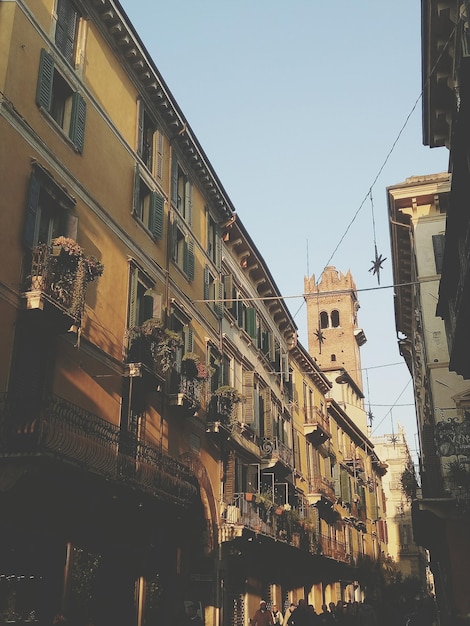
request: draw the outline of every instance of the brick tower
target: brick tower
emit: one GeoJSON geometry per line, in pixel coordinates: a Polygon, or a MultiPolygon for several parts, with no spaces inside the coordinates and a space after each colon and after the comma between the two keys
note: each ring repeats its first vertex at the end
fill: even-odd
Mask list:
{"type": "Polygon", "coordinates": [[[314,357],[321,368],[325,370],[345,369],[362,392],[363,387],[360,352],[359,348],[367,341],[362,329],[357,326],[357,312],[359,308],[356,285],[349,270],[346,274],[339,273],[334,266],[327,266],[323,272],[320,282],[316,285],[315,276],[304,278],[304,289],[307,306],[308,348],[310,354],[314,357]]]}

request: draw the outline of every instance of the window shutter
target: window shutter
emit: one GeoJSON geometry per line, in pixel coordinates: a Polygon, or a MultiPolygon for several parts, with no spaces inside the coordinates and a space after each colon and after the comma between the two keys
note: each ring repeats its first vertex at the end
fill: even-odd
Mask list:
{"type": "Polygon", "coordinates": [[[272,440],[273,438],[273,404],[271,395],[271,391],[268,387],[267,389],[263,390],[264,410],[264,432],[266,438],[272,440]]]}
{"type": "Polygon", "coordinates": [[[190,281],[194,280],[195,263],[194,256],[194,243],[192,239],[185,242],[185,249],[186,263],[185,272],[187,276],[190,281]]]}
{"type": "Polygon", "coordinates": [[[224,304],[230,311],[233,307],[233,302],[228,300],[232,299],[233,295],[233,278],[231,274],[223,276],[224,296],[225,301],[224,304]]]}
{"type": "Polygon", "coordinates": [[[78,216],[74,215],[71,211],[67,211],[64,217],[64,236],[72,239],[76,241],[78,232],[78,216]]]}
{"type": "Polygon", "coordinates": [[[209,288],[210,274],[208,266],[204,266],[204,300],[209,300],[210,293],[209,292],[209,288]]]}
{"type": "Polygon", "coordinates": [[[85,137],[86,104],[84,98],[78,93],[74,93],[72,101],[71,123],[69,136],[75,145],[79,153],[83,152],[84,141],[85,137]]]}
{"type": "Polygon", "coordinates": [[[256,339],[257,335],[256,330],[257,332],[256,323],[256,309],[251,307],[247,307],[245,312],[246,318],[246,330],[249,335],[252,339],[256,339]]]}
{"type": "Polygon", "coordinates": [[[149,319],[151,318],[159,320],[163,319],[162,318],[162,295],[156,291],[148,288],[144,295],[145,319],[149,319]]]}
{"type": "Polygon", "coordinates": [[[161,131],[157,131],[157,155],[156,170],[156,174],[158,178],[162,179],[163,175],[163,135],[161,131]]]}
{"type": "Polygon", "coordinates": [[[138,119],[137,121],[138,125],[137,130],[137,152],[142,159],[143,155],[143,151],[144,139],[143,135],[144,131],[144,117],[145,111],[144,106],[142,100],[139,99],[137,104],[138,112],[137,110],[138,115],[138,119]]]}
{"type": "Polygon", "coordinates": [[[228,504],[234,501],[235,485],[235,455],[233,451],[231,451],[228,456],[226,463],[226,468],[225,481],[224,492],[225,500],[228,504]]]}
{"type": "Polygon", "coordinates": [[[185,353],[189,353],[194,351],[194,336],[192,328],[188,326],[188,327],[185,328],[184,333],[184,351],[185,353]]]}
{"type": "Polygon", "coordinates": [[[55,36],[55,42],[57,46],[61,51],[69,62],[73,61],[74,44],[77,21],[77,14],[70,0],[59,0],[57,6],[57,20],[55,36]]]}
{"type": "Polygon", "coordinates": [[[444,255],[445,239],[445,235],[441,234],[436,235],[432,235],[432,239],[434,254],[436,270],[437,275],[442,273],[442,268],[444,255]]]}
{"type": "Polygon", "coordinates": [[[54,70],[54,62],[52,56],[47,53],[45,49],[41,49],[40,63],[36,96],[36,102],[38,106],[42,107],[49,112],[51,107],[54,70]]]}
{"type": "Polygon", "coordinates": [[[138,271],[136,267],[131,267],[130,274],[129,302],[128,325],[129,328],[133,328],[137,323],[137,301],[138,279],[138,271]]]}
{"type": "Polygon", "coordinates": [[[276,356],[275,351],[275,338],[273,333],[269,331],[268,336],[268,340],[269,344],[268,351],[269,358],[272,363],[276,362],[275,361],[276,356]]]}
{"type": "Polygon", "coordinates": [[[351,503],[351,493],[349,477],[348,473],[343,470],[340,472],[340,476],[341,498],[343,503],[347,502],[351,503]]]}
{"type": "Polygon", "coordinates": [[[188,180],[185,185],[185,217],[189,225],[193,224],[192,223],[192,185],[188,180]]]}
{"type": "Polygon", "coordinates": [[[154,237],[158,239],[162,239],[163,235],[164,209],[164,198],[157,192],[152,192],[151,199],[151,203],[150,218],[149,227],[154,237]]]}
{"type": "Polygon", "coordinates": [[[217,226],[216,229],[216,244],[215,259],[215,263],[217,267],[220,267],[222,256],[222,242],[221,231],[219,226],[217,226]]]}
{"type": "Polygon", "coordinates": [[[332,466],[332,476],[334,483],[334,490],[336,498],[341,496],[341,487],[339,471],[339,466],[336,464],[332,466]]]}
{"type": "Polygon", "coordinates": [[[294,450],[295,466],[300,472],[301,466],[301,460],[300,439],[300,435],[297,431],[295,434],[294,443],[294,450]]]}
{"type": "Polygon", "coordinates": [[[222,281],[216,279],[215,284],[215,293],[216,301],[214,304],[214,309],[218,318],[221,319],[223,316],[223,309],[224,287],[222,281]]]}
{"type": "Polygon", "coordinates": [[[243,374],[243,394],[244,398],[243,409],[243,421],[248,424],[254,423],[254,372],[244,371],[243,374]]]}
{"type": "Polygon", "coordinates": [[[30,178],[26,211],[25,227],[24,232],[24,243],[27,248],[32,248],[37,243],[35,240],[36,220],[41,186],[37,177],[32,173],[30,178]]]}
{"type": "Polygon", "coordinates": [[[172,154],[172,159],[171,182],[171,201],[174,207],[178,207],[178,163],[176,159],[175,154],[172,154]]]}
{"type": "Polygon", "coordinates": [[[178,252],[178,224],[175,218],[172,224],[172,257],[173,261],[177,262],[178,252]]]}
{"type": "Polygon", "coordinates": [[[140,217],[140,171],[139,166],[140,165],[136,164],[134,174],[134,180],[133,203],[133,213],[140,217]]]}

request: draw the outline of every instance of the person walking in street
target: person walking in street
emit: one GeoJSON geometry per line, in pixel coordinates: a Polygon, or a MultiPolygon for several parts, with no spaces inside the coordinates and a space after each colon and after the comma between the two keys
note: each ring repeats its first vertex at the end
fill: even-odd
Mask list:
{"type": "Polygon", "coordinates": [[[294,603],[290,603],[289,607],[286,610],[283,621],[283,626],[287,626],[288,619],[295,610],[296,609],[296,605],[294,603]]]}
{"type": "Polygon", "coordinates": [[[251,621],[251,626],[274,626],[274,622],[273,615],[271,611],[267,609],[267,604],[265,600],[261,600],[259,609],[255,613],[251,621]]]}
{"type": "Polygon", "coordinates": [[[274,623],[275,626],[282,626],[283,622],[283,617],[281,612],[276,604],[272,606],[272,611],[274,623]]]}

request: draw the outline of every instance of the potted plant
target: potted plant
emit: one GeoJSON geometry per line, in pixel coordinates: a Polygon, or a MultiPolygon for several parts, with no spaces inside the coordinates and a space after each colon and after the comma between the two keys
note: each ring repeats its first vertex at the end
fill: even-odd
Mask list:
{"type": "Polygon", "coordinates": [[[196,353],[188,352],[183,355],[181,365],[181,371],[182,375],[191,380],[198,378],[199,370],[198,371],[199,361],[199,357],[196,353]]]}
{"type": "Polygon", "coordinates": [[[128,359],[129,362],[142,362],[151,369],[165,373],[170,369],[175,366],[177,350],[182,347],[183,342],[180,336],[175,332],[163,327],[161,320],[149,319],[144,322],[139,326],[135,326],[128,331],[129,344],[128,359]]]}
{"type": "Polygon", "coordinates": [[[237,389],[228,385],[217,387],[213,395],[217,402],[217,412],[228,421],[232,419],[236,405],[242,401],[242,397],[237,389]]]}

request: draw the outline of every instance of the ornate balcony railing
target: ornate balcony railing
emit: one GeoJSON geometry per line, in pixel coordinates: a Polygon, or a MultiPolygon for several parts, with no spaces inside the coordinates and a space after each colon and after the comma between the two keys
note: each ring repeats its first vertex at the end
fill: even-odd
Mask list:
{"type": "Polygon", "coordinates": [[[315,445],[323,443],[331,437],[331,433],[328,416],[326,418],[319,408],[315,406],[310,407],[304,407],[304,435],[315,445]]]}
{"type": "Polygon", "coordinates": [[[321,495],[328,499],[332,501],[336,499],[335,492],[335,485],[333,480],[330,480],[324,477],[314,477],[309,480],[309,490],[308,495],[321,495]]]}
{"type": "Polygon", "coordinates": [[[103,272],[103,266],[94,256],[85,256],[83,250],[74,240],[63,237],[58,237],[49,244],[39,244],[31,250],[31,271],[27,278],[23,295],[26,299],[27,309],[43,309],[48,304],[52,304],[64,313],[68,314],[75,322],[79,323],[84,310],[87,285],[100,277],[103,272]]]}
{"type": "Polygon", "coordinates": [[[351,562],[352,558],[350,554],[346,550],[346,545],[342,542],[340,542],[325,535],[321,535],[320,538],[321,551],[322,555],[344,562],[351,562]]]}
{"type": "Polygon", "coordinates": [[[261,441],[261,454],[263,459],[273,464],[280,461],[288,468],[294,468],[294,457],[292,449],[275,437],[271,439],[266,438],[261,441]]]}
{"type": "Polygon", "coordinates": [[[36,455],[57,459],[64,463],[76,465],[85,470],[115,481],[128,484],[133,488],[181,505],[188,505],[197,494],[197,481],[187,466],[162,452],[157,446],[122,433],[120,428],[64,399],[54,395],[39,405],[25,402],[22,398],[1,394],[0,399],[0,458],[36,455]]]}
{"type": "Polygon", "coordinates": [[[225,509],[221,531],[221,541],[228,541],[241,534],[244,528],[251,530],[256,533],[270,537],[274,539],[286,542],[294,547],[314,553],[318,552],[318,546],[313,528],[304,517],[304,520],[294,511],[272,503],[267,503],[256,498],[256,494],[237,493],[231,503],[225,509]]]}

